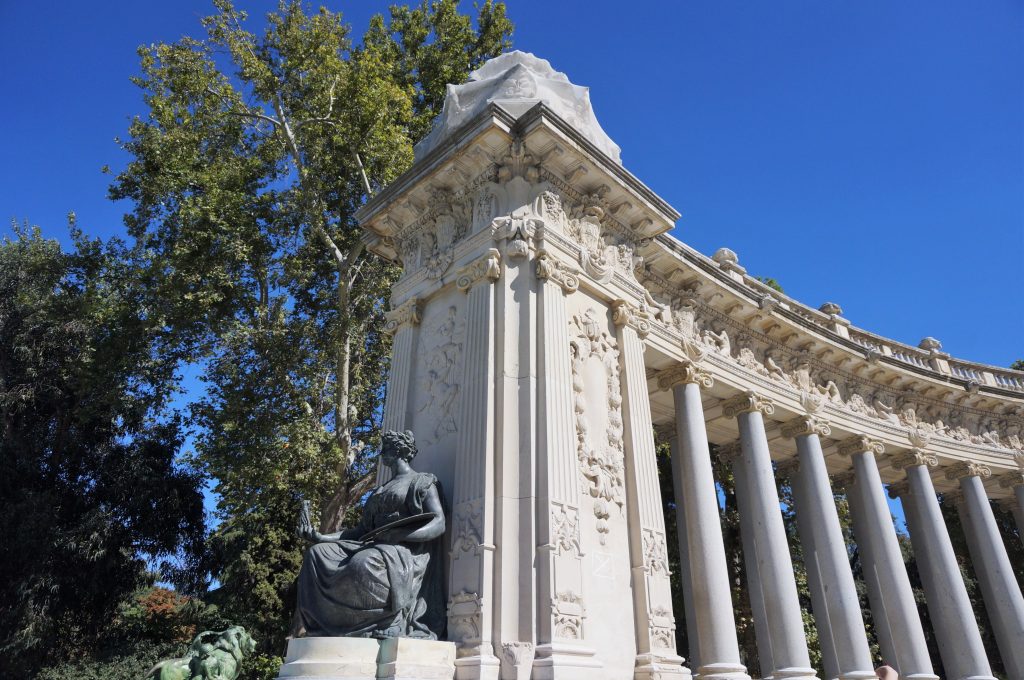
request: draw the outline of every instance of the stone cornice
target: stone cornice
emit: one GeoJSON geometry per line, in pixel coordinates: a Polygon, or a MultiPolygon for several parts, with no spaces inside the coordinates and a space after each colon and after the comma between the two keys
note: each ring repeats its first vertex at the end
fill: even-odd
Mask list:
{"type": "Polygon", "coordinates": [[[468,293],[473,286],[480,282],[495,282],[500,276],[500,252],[494,248],[490,248],[485,254],[459,271],[456,280],[456,286],[462,291],[468,293]]]}
{"type": "Polygon", "coordinates": [[[987,478],[991,476],[992,472],[989,467],[974,461],[959,461],[947,467],[945,471],[945,475],[948,480],[956,480],[967,477],[976,477],[987,478]]]}
{"type": "Polygon", "coordinates": [[[863,435],[856,435],[840,441],[837,448],[840,455],[848,457],[858,453],[871,453],[875,455],[879,455],[883,454],[885,449],[884,443],[879,440],[863,435]]]}
{"type": "Polygon", "coordinates": [[[936,467],[938,463],[937,457],[926,452],[920,449],[915,449],[892,455],[889,459],[890,465],[895,469],[900,470],[904,470],[909,467],[918,466],[936,467]]]}
{"type": "Polygon", "coordinates": [[[769,415],[775,413],[775,406],[771,399],[760,396],[755,391],[748,391],[734,396],[726,400],[721,403],[723,414],[726,418],[733,418],[742,413],[759,412],[769,415]]]}
{"type": "Polygon", "coordinates": [[[389,334],[394,335],[404,326],[409,325],[417,325],[421,322],[422,314],[422,303],[414,297],[407,300],[395,308],[385,313],[385,318],[384,331],[389,334]]]}
{"type": "Polygon", "coordinates": [[[684,360],[671,368],[662,371],[657,374],[658,386],[663,390],[667,390],[679,385],[692,383],[704,388],[710,388],[715,384],[711,375],[705,371],[701,364],[695,361],[684,360]]]}
{"type": "Polygon", "coordinates": [[[781,427],[781,432],[784,437],[791,438],[810,435],[829,436],[831,433],[831,428],[828,420],[814,415],[806,414],[808,415],[799,416],[785,423],[781,427]]]}

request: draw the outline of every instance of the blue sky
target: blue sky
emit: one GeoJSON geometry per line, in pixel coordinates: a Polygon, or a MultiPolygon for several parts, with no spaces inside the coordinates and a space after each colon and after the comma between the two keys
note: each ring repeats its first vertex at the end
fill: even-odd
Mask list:
{"type": "MultiPolygon", "coordinates": [[[[909,0],[899,2],[857,1],[516,2],[508,8],[516,25],[515,46],[545,57],[577,83],[590,86],[598,119],[623,150],[624,165],[683,213],[675,235],[705,253],[729,245],[752,274],[776,277],[791,295],[812,306],[835,300],[853,324],[914,345],[927,334],[939,338],[953,355],[1002,366],[1024,356],[1024,296],[1020,293],[1024,255],[1024,2],[995,0],[982,3],[909,0]]],[[[206,2],[137,3],[127,1],[35,3],[0,0],[0,127],[5,133],[4,162],[0,168],[0,218],[27,219],[58,238],[65,234],[64,215],[74,209],[87,232],[100,235],[120,234],[123,206],[106,201],[102,164],[118,169],[126,160],[112,140],[125,132],[130,116],[143,111],[138,91],[127,80],[136,68],[135,46],[201,32],[197,20],[212,7],[206,2]]],[[[346,14],[358,35],[387,2],[329,2],[346,14]]],[[[274,3],[238,2],[259,17],[274,3]]]]}

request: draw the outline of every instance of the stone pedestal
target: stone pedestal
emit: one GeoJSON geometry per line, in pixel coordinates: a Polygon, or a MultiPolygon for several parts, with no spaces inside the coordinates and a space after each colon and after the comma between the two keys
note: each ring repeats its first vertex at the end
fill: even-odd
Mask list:
{"type": "Polygon", "coordinates": [[[327,637],[294,638],[289,641],[287,655],[278,677],[282,680],[451,680],[455,673],[455,643],[401,638],[381,640],[365,638],[327,637]]]}

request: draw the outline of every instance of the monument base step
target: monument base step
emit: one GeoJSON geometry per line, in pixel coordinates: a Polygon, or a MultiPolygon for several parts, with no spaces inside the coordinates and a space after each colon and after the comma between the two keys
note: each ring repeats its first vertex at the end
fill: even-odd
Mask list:
{"type": "Polygon", "coordinates": [[[455,673],[455,643],[404,638],[395,638],[380,640],[365,638],[324,637],[294,638],[289,641],[287,655],[278,675],[279,680],[453,680],[455,673]]]}

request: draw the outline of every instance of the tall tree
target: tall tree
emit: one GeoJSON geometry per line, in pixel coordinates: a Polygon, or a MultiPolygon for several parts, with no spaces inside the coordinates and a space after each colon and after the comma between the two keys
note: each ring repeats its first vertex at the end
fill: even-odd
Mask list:
{"type": "Polygon", "coordinates": [[[353,215],[371,192],[393,180],[412,163],[412,144],[425,133],[442,105],[446,83],[463,81],[474,66],[506,49],[512,28],[502,3],[484,1],[473,18],[459,13],[456,0],[436,0],[374,17],[361,41],[353,41],[341,15],[322,8],[312,13],[298,1],[281,2],[259,35],[247,28],[247,17],[227,0],[216,1],[216,13],[203,20],[206,37],[140,48],[141,74],[134,80],[144,91],[149,114],[134,120],[124,147],[133,159],[112,185],[112,198],[132,200],[135,208],[126,219],[130,234],[154,257],[150,274],[153,307],[201,368],[208,394],[195,405],[196,461],[215,482],[222,525],[214,538],[211,568],[236,604],[248,601],[245,611],[234,612],[262,639],[280,641],[300,547],[291,536],[295,490],[305,494],[320,511],[322,531],[335,530],[369,486],[383,397],[389,344],[381,329],[395,267],[365,252],[353,215]]]}
{"type": "Polygon", "coordinates": [[[11,677],[25,677],[43,661],[53,661],[91,647],[124,598],[149,579],[147,560],[161,560],[182,551],[192,561],[202,551],[204,532],[200,478],[175,462],[183,435],[180,419],[167,411],[176,383],[173,362],[165,362],[165,339],[144,305],[144,283],[135,274],[136,256],[115,242],[102,246],[75,233],[76,248],[70,253],[35,231],[16,229],[16,237],[0,242],[0,468],[0,644],[11,677]]]}

